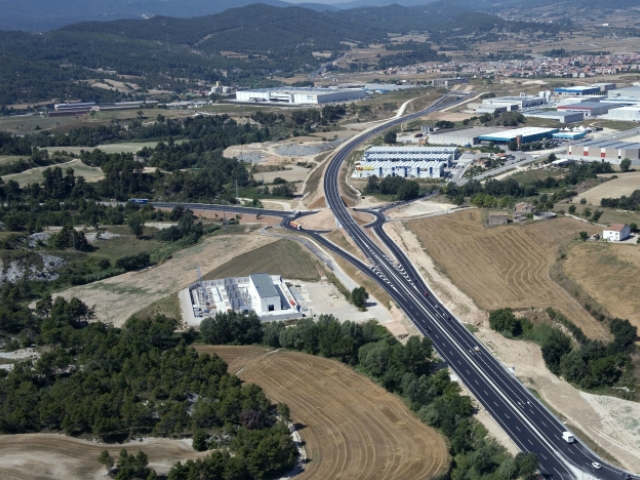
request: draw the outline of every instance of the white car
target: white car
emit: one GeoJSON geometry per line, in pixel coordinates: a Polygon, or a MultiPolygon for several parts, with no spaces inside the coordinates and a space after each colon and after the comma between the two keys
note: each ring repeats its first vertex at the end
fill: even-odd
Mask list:
{"type": "Polygon", "coordinates": [[[595,469],[600,469],[602,468],[601,464],[600,464],[597,462],[592,462],[591,466],[595,469]]]}

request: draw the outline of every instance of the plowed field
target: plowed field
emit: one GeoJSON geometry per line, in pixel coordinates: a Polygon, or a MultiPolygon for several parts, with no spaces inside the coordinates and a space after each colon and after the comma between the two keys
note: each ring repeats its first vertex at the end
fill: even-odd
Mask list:
{"type": "Polygon", "coordinates": [[[229,372],[237,371],[242,380],[260,385],[272,402],[285,402],[289,405],[293,422],[300,425],[300,434],[305,443],[306,454],[309,459],[304,471],[297,478],[301,480],[395,480],[414,480],[431,478],[443,470],[449,461],[446,444],[441,435],[417,419],[405,406],[400,399],[346,366],[336,361],[295,352],[277,351],[266,353],[255,347],[200,347],[199,351],[214,351],[230,364],[229,372]]]}
{"type": "Polygon", "coordinates": [[[0,478],[10,480],[68,480],[107,479],[106,470],[97,460],[102,450],[108,450],[113,458],[117,458],[120,450],[124,447],[129,453],[136,454],[140,449],[149,456],[149,466],[155,469],[160,474],[166,474],[174,463],[204,456],[210,452],[197,452],[191,448],[189,440],[173,440],[156,438],[148,439],[142,442],[130,442],[126,444],[115,444],[107,445],[54,434],[0,435],[0,478]]]}
{"type": "Polygon", "coordinates": [[[408,222],[406,226],[417,235],[423,246],[439,268],[482,309],[489,310],[506,307],[516,308],[539,307],[545,308],[550,306],[561,311],[581,328],[591,338],[609,338],[606,330],[568,293],[551,279],[549,272],[556,259],[560,244],[568,242],[577,237],[579,231],[598,232],[595,227],[567,218],[561,218],[524,225],[510,225],[492,228],[483,228],[480,211],[475,210],[408,222]]]}

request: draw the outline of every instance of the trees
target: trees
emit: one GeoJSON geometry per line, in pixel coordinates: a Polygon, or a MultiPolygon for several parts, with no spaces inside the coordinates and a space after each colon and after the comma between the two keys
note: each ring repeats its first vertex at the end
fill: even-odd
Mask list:
{"type": "Polygon", "coordinates": [[[397,133],[394,131],[388,131],[384,136],[383,141],[384,139],[384,143],[391,144],[395,144],[397,140],[397,133]]]}
{"type": "Polygon", "coordinates": [[[622,172],[627,172],[630,170],[631,164],[631,160],[628,158],[624,158],[620,163],[620,168],[622,172]]]}
{"type": "Polygon", "coordinates": [[[354,289],[351,293],[351,301],[359,310],[364,311],[366,306],[366,303],[369,297],[369,295],[365,288],[361,286],[354,289]]]}
{"type": "Polygon", "coordinates": [[[586,241],[588,238],[589,237],[588,232],[584,231],[580,231],[579,234],[580,238],[582,241],[586,241]]]}
{"type": "Polygon", "coordinates": [[[110,454],[107,450],[103,450],[98,458],[99,463],[100,463],[106,467],[107,473],[111,473],[110,472],[113,467],[115,463],[114,459],[112,458],[110,454]]]}
{"type": "Polygon", "coordinates": [[[403,183],[395,197],[396,200],[404,201],[413,199],[419,197],[419,186],[416,181],[408,180],[403,183]]]}
{"type": "Polygon", "coordinates": [[[204,430],[198,428],[194,433],[192,440],[192,447],[197,451],[203,451],[207,450],[207,439],[208,437],[204,430]]]}
{"type": "Polygon", "coordinates": [[[574,205],[570,205],[568,208],[568,212],[571,214],[575,214],[576,210],[576,206],[574,205]]]}
{"type": "Polygon", "coordinates": [[[242,345],[256,343],[262,340],[262,329],[260,319],[253,310],[247,314],[240,312],[231,311],[225,313],[219,312],[213,317],[208,317],[201,322],[200,330],[204,341],[210,344],[231,344],[242,345]]]}
{"type": "Polygon", "coordinates": [[[132,215],[129,219],[127,223],[131,231],[136,237],[140,237],[143,233],[144,229],[144,225],[145,223],[141,216],[137,215],[132,215]]]}

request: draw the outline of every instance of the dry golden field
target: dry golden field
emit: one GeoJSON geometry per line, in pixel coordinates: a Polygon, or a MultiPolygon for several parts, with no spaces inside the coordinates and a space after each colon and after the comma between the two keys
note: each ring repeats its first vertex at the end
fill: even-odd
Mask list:
{"type": "Polygon", "coordinates": [[[353,480],[411,480],[432,478],[442,471],[449,462],[446,443],[441,435],[417,419],[397,397],[350,368],[336,361],[296,352],[280,351],[270,352],[254,347],[200,346],[199,352],[214,352],[230,364],[229,373],[236,372],[245,381],[259,385],[273,402],[284,402],[289,405],[293,422],[301,425],[300,434],[304,442],[308,461],[303,472],[297,478],[304,480],[348,479],[353,480]]]}
{"type": "Polygon", "coordinates": [[[624,195],[628,196],[636,190],[640,189],[640,172],[630,172],[622,174],[617,174],[618,178],[602,183],[580,194],[573,198],[573,203],[578,203],[583,197],[589,203],[595,206],[600,206],[600,200],[603,198],[618,198],[624,195]]]}
{"type": "Polygon", "coordinates": [[[115,459],[123,447],[130,453],[135,455],[140,449],[149,456],[149,467],[156,469],[160,475],[165,475],[176,462],[205,456],[211,452],[196,452],[191,446],[191,440],[174,440],[158,438],[149,438],[142,442],[134,441],[123,444],[103,444],[56,434],[19,434],[19,435],[0,435],[0,478],[8,480],[81,480],[101,478],[108,478],[105,469],[97,460],[102,450],[108,450],[115,459]]]}
{"type": "Polygon", "coordinates": [[[408,222],[406,226],[417,235],[422,245],[438,267],[482,309],[491,310],[506,307],[516,308],[538,307],[545,308],[550,306],[561,311],[584,330],[585,334],[592,338],[609,338],[605,328],[586,312],[579,302],[551,279],[550,270],[557,258],[559,245],[570,242],[583,230],[592,233],[599,231],[596,227],[567,218],[561,218],[524,225],[510,225],[492,228],[483,228],[480,210],[471,210],[454,214],[408,222]]]}
{"type": "Polygon", "coordinates": [[[566,274],[592,297],[602,305],[612,316],[627,319],[636,326],[640,327],[640,280],[638,273],[640,266],[640,248],[635,245],[618,245],[607,243],[583,243],[572,246],[569,250],[566,261],[563,266],[566,274]]]}

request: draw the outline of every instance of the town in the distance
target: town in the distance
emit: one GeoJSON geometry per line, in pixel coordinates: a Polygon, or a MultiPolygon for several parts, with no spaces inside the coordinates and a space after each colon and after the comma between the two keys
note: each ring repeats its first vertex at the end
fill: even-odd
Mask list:
{"type": "Polygon", "coordinates": [[[629,0],[592,0],[480,3],[467,0],[320,0],[316,3],[241,0],[136,2],[63,0],[58,4],[0,1],[0,309],[0,479],[225,480],[640,480],[640,357],[638,348],[640,259],[640,6],[629,0]]]}

